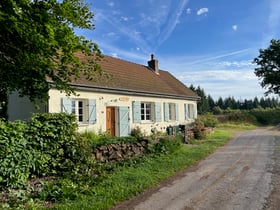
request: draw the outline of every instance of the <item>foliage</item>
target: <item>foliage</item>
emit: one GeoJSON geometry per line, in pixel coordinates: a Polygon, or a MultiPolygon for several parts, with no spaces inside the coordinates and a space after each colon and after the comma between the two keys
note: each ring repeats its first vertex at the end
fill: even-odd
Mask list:
{"type": "Polygon", "coordinates": [[[259,51],[259,55],[258,57],[254,59],[254,64],[255,62],[258,66],[259,67],[255,68],[255,73],[257,77],[261,80],[261,83],[260,83],[263,88],[267,88],[266,95],[273,93],[280,95],[280,40],[276,40],[272,39],[269,47],[265,49],[260,49],[259,51]]]}
{"type": "Polygon", "coordinates": [[[30,174],[29,170],[33,166],[34,162],[33,158],[34,154],[30,147],[26,138],[25,139],[26,126],[24,123],[18,122],[13,123],[9,122],[0,122],[0,160],[1,158],[0,165],[0,184],[1,188],[16,188],[24,186],[30,174]]]}
{"type": "Polygon", "coordinates": [[[275,109],[270,108],[266,109],[260,108],[256,109],[255,109],[248,111],[248,114],[255,117],[258,123],[263,124],[261,125],[266,125],[270,124],[271,125],[275,125],[280,123],[280,108],[273,108],[275,109]]]}
{"type": "Polygon", "coordinates": [[[37,99],[46,100],[48,96],[48,91],[50,87],[48,81],[51,81],[56,88],[64,91],[68,94],[73,93],[74,89],[70,87],[69,82],[78,79],[83,75],[88,79],[94,79],[94,72],[100,72],[100,66],[95,62],[101,58],[101,54],[96,44],[95,44],[81,36],[74,35],[75,29],[79,28],[86,29],[93,29],[94,26],[92,22],[93,14],[83,0],[59,0],[31,1],[5,0],[0,2],[0,23],[1,27],[0,38],[0,61],[1,65],[0,70],[0,92],[4,93],[11,91],[17,90],[21,96],[26,95],[33,101],[37,99]],[[94,52],[96,56],[89,56],[94,52]],[[83,57],[82,61],[79,57],[83,57]]]}
{"type": "Polygon", "coordinates": [[[257,108],[275,108],[280,106],[280,103],[278,99],[273,97],[271,98],[267,97],[265,98],[261,97],[259,100],[256,96],[254,99],[237,100],[232,96],[224,98],[220,97],[215,102],[214,100],[209,94],[206,98],[206,95],[204,91],[201,87],[198,86],[197,88],[192,85],[189,87],[194,91],[200,96],[201,100],[197,103],[198,114],[204,114],[208,112],[212,112],[212,113],[217,115],[222,114],[231,110],[251,110],[257,108]]]}
{"type": "Polygon", "coordinates": [[[168,154],[173,153],[179,149],[182,145],[181,136],[177,135],[175,139],[171,139],[163,138],[159,139],[159,141],[153,145],[153,147],[149,149],[154,153],[159,154],[168,154]]]}
{"type": "Polygon", "coordinates": [[[106,134],[107,133],[102,134],[98,134],[98,135],[93,132],[90,132],[89,131],[82,133],[81,136],[84,140],[86,142],[90,145],[92,149],[94,149],[100,146],[105,145],[117,143],[135,143],[139,141],[137,140],[140,140],[133,136],[123,137],[117,137],[106,134]]]}
{"type": "Polygon", "coordinates": [[[28,139],[29,143],[36,152],[35,160],[36,160],[34,168],[32,170],[32,174],[42,176],[59,174],[71,171],[79,170],[77,163],[87,163],[89,151],[85,142],[83,142],[81,138],[78,138],[76,134],[77,130],[77,126],[76,119],[74,115],[69,115],[64,113],[50,114],[47,113],[43,114],[35,114],[32,118],[28,125],[29,128],[27,132],[26,137],[28,139]]]}
{"type": "Polygon", "coordinates": [[[193,131],[195,140],[196,139],[204,139],[206,136],[205,126],[203,121],[199,118],[197,118],[194,123],[193,126],[193,131]]]}
{"type": "Polygon", "coordinates": [[[88,173],[92,164],[90,158],[90,148],[87,143],[77,136],[76,133],[77,126],[75,116],[59,113],[61,114],[37,114],[32,117],[31,121],[27,123],[19,122],[0,122],[0,156],[1,160],[0,165],[0,184],[2,188],[16,188],[25,187],[27,184],[27,179],[32,176],[62,175],[67,173],[78,174],[88,173]]]}
{"type": "Polygon", "coordinates": [[[219,106],[214,106],[212,110],[213,114],[216,115],[222,114],[223,111],[222,110],[219,106]]]}
{"type": "Polygon", "coordinates": [[[141,139],[145,136],[144,135],[140,127],[138,126],[134,128],[131,130],[131,136],[132,136],[138,139],[141,139]]]}
{"type": "Polygon", "coordinates": [[[217,126],[218,122],[216,118],[214,118],[213,114],[209,112],[208,112],[204,115],[199,116],[200,119],[203,123],[205,127],[213,128],[217,126]]]}

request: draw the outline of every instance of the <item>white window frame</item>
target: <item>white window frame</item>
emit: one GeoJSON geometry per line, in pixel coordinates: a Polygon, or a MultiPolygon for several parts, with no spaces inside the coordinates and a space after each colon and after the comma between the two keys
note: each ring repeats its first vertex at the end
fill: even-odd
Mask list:
{"type": "Polygon", "coordinates": [[[86,124],[86,119],[88,118],[87,109],[87,100],[83,99],[73,99],[72,102],[71,113],[74,114],[75,114],[77,121],[80,124],[86,124]]]}
{"type": "Polygon", "coordinates": [[[155,113],[154,115],[155,110],[155,106],[154,102],[147,102],[141,101],[140,103],[140,107],[141,113],[140,111],[141,118],[141,122],[143,123],[147,122],[146,123],[152,122],[154,121],[155,113]],[[148,118],[149,115],[149,120],[148,118]]]}

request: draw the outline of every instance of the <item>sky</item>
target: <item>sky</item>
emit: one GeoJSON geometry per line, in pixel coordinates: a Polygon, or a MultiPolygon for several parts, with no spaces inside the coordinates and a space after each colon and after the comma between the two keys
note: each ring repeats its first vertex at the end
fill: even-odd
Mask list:
{"type": "Polygon", "coordinates": [[[97,43],[103,54],[134,62],[146,66],[152,52],[158,61],[160,70],[167,70],[187,86],[194,85],[195,87],[199,86],[204,89],[205,93],[211,95],[214,99],[232,97],[239,100],[250,99],[263,97],[265,90],[261,88],[259,79],[255,76],[254,71],[255,66],[252,62],[259,54],[259,49],[263,49],[268,47],[271,39],[280,39],[280,0],[132,0],[86,0],[94,14],[94,30],[78,31],[78,35],[82,35],[97,43]]]}

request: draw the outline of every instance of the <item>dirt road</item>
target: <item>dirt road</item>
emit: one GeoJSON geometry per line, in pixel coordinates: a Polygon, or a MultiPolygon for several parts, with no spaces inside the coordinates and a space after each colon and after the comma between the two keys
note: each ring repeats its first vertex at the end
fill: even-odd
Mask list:
{"type": "Polygon", "coordinates": [[[221,148],[200,163],[186,170],[181,172],[174,177],[165,181],[158,186],[145,192],[141,195],[129,201],[124,202],[113,209],[146,210],[192,210],[190,209],[209,210],[213,209],[230,210],[234,209],[239,210],[280,209],[280,131],[272,130],[263,128],[244,132],[238,135],[225,146],[221,148]]]}

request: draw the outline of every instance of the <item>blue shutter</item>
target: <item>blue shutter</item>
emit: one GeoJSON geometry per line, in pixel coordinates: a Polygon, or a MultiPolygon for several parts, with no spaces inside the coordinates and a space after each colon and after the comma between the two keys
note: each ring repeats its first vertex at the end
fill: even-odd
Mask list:
{"type": "Polygon", "coordinates": [[[140,123],[141,121],[141,103],[138,101],[134,101],[132,102],[133,116],[133,122],[136,123],[140,123]]]}
{"type": "Polygon", "coordinates": [[[179,111],[178,104],[175,104],[175,120],[178,121],[179,119],[179,111]]]}
{"type": "Polygon", "coordinates": [[[168,103],[164,103],[164,121],[169,121],[169,104],[168,103]]]}
{"type": "Polygon", "coordinates": [[[197,117],[197,104],[195,104],[193,105],[194,109],[194,119],[198,118],[197,117]]]}
{"type": "Polygon", "coordinates": [[[185,120],[188,120],[189,119],[188,115],[189,116],[188,104],[184,104],[185,116],[185,120]]]}
{"type": "Polygon", "coordinates": [[[155,122],[161,122],[162,121],[161,108],[161,103],[160,102],[156,102],[155,105],[155,122]]]}
{"type": "Polygon", "coordinates": [[[61,108],[61,112],[67,113],[70,114],[72,113],[72,102],[71,98],[67,97],[68,98],[62,98],[61,108]]]}
{"type": "Polygon", "coordinates": [[[122,136],[129,136],[130,132],[130,125],[129,120],[130,122],[129,113],[129,107],[119,107],[119,134],[120,138],[122,136]]]}
{"type": "Polygon", "coordinates": [[[89,99],[88,104],[88,112],[89,120],[89,124],[95,124],[96,122],[96,100],[94,99],[89,99]]]}

